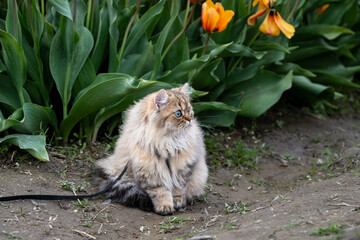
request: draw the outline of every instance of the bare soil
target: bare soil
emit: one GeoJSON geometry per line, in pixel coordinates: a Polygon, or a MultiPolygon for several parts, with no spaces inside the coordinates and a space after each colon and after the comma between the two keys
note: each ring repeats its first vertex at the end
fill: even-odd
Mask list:
{"type": "MultiPolygon", "coordinates": [[[[69,239],[360,239],[360,125],[359,116],[355,113],[340,114],[326,118],[304,111],[293,109],[281,110],[255,120],[245,120],[238,122],[236,128],[230,130],[208,129],[206,136],[218,143],[209,155],[208,163],[211,168],[205,196],[200,200],[171,216],[163,216],[111,203],[99,197],[85,201],[33,201],[29,200],[0,203],[0,239],[44,239],[48,240],[69,239]],[[230,153],[236,151],[235,143],[244,142],[255,157],[257,169],[235,164],[230,153]]],[[[50,162],[40,162],[15,149],[0,159],[0,195],[5,196],[20,194],[75,194],[68,189],[75,185],[75,193],[80,195],[97,191],[89,183],[93,169],[93,162],[112,151],[105,152],[106,144],[83,149],[76,144],[71,148],[48,148],[51,158],[50,162]]]]}

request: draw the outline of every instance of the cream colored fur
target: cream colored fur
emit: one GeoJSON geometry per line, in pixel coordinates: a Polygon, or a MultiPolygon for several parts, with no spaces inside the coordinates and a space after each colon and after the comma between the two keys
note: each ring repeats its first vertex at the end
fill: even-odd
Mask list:
{"type": "Polygon", "coordinates": [[[208,172],[205,159],[206,155],[202,132],[196,120],[192,118],[192,111],[187,93],[187,84],[181,88],[169,91],[161,90],[149,95],[134,105],[127,113],[120,137],[117,142],[114,154],[97,162],[95,165],[114,180],[129,161],[129,169],[123,178],[127,181],[133,181],[148,193],[154,205],[154,211],[161,214],[171,214],[175,208],[185,207],[186,202],[204,193],[204,187],[207,180],[208,172]],[[184,118],[188,113],[187,119],[178,119],[171,115],[179,108],[187,109],[186,106],[190,106],[187,113],[184,109],[184,118]],[[165,106],[160,102],[165,100],[165,106]],[[168,116],[164,122],[164,116],[168,116]]]}

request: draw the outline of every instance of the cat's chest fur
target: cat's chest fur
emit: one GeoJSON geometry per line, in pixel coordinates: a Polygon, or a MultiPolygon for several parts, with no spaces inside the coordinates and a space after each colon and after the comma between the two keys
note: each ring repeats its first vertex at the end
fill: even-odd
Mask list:
{"type": "Polygon", "coordinates": [[[196,153],[194,148],[196,140],[194,137],[194,131],[196,126],[193,126],[181,133],[173,134],[160,137],[156,136],[149,142],[140,144],[142,149],[151,155],[150,157],[161,165],[163,165],[159,163],[165,162],[172,172],[186,168],[194,162],[196,153]]]}

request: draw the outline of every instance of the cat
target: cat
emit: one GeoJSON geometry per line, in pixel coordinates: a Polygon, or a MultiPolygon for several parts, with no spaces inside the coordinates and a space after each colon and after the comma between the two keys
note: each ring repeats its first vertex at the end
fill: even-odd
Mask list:
{"type": "Polygon", "coordinates": [[[187,203],[203,194],[208,175],[208,168],[206,164],[206,152],[202,132],[194,116],[193,108],[190,103],[190,87],[187,83],[180,87],[167,90],[162,89],[146,96],[129,109],[126,115],[120,136],[116,143],[113,155],[96,162],[96,174],[95,182],[101,190],[111,183],[119,174],[129,161],[129,167],[123,178],[106,193],[106,197],[121,204],[132,207],[137,207],[146,211],[152,211],[161,215],[172,215],[174,211],[185,207],[187,203]]]}

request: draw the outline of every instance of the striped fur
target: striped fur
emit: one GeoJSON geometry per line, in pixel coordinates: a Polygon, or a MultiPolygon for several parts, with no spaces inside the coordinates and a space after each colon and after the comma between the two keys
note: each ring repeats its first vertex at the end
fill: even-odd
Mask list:
{"type": "Polygon", "coordinates": [[[162,215],[172,214],[177,209],[184,207],[188,201],[204,193],[203,189],[207,179],[208,171],[205,160],[205,149],[202,132],[196,121],[187,92],[187,84],[179,88],[168,90],[160,90],[147,96],[134,105],[127,113],[120,137],[117,142],[113,155],[105,159],[99,160],[96,164],[97,171],[95,181],[101,190],[117,177],[128,161],[129,168],[123,178],[107,193],[107,197],[126,206],[139,207],[143,210],[155,212],[162,215]],[[181,111],[181,117],[175,115],[176,111],[181,111]]]}

